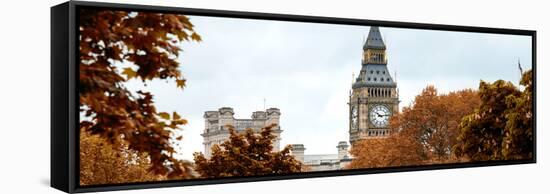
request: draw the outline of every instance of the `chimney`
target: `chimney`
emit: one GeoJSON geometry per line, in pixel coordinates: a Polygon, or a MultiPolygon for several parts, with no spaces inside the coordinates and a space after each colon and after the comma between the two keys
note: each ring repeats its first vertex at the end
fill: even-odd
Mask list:
{"type": "Polygon", "coordinates": [[[348,149],[349,145],[344,141],[340,141],[336,147],[337,147],[338,151],[338,159],[340,159],[340,160],[348,157],[348,149]]]}
{"type": "Polygon", "coordinates": [[[305,148],[303,144],[291,144],[292,148],[291,151],[291,155],[292,155],[298,160],[301,162],[304,162],[304,154],[305,148]]]}

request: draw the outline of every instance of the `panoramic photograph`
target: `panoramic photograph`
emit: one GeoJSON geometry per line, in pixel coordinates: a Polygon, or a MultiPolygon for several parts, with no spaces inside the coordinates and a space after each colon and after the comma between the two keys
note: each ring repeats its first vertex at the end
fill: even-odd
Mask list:
{"type": "Polygon", "coordinates": [[[496,161],[530,160],[534,158],[532,43],[531,36],[367,26],[313,23],[144,12],[118,11],[88,8],[78,11],[79,81],[79,125],[78,166],[80,186],[86,186],[232,177],[277,176],[308,172],[362,170],[392,167],[411,167],[496,161]]]}

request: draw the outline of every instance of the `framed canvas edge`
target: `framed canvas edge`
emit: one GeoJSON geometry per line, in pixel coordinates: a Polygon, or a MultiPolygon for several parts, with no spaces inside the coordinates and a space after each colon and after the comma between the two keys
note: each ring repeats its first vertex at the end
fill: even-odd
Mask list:
{"type": "MultiPolygon", "coordinates": [[[[536,66],[536,31],[532,30],[509,29],[451,25],[418,23],[357,19],[327,17],[248,12],[204,9],[126,4],[80,1],[70,1],[51,8],[53,18],[54,7],[67,5],[68,16],[65,30],[69,33],[67,47],[54,49],[54,39],[63,38],[52,33],[51,52],[51,69],[64,69],[68,71],[67,79],[68,85],[66,90],[60,90],[53,78],[60,75],[52,70],[51,75],[51,135],[50,139],[51,153],[51,186],[69,193],[154,188],[200,185],[279,180],[341,176],[399,172],[465,168],[537,163],[536,146],[537,139],[536,130],[536,98],[537,85],[536,66]],[[78,145],[78,133],[71,129],[76,129],[78,121],[77,86],[78,64],[77,38],[76,34],[77,20],[75,12],[78,7],[89,7],[132,10],[137,11],[149,11],[179,13],[190,15],[208,16],[234,18],[270,20],[355,25],[366,26],[376,25],[386,27],[420,29],[465,32],[474,32],[531,36],[532,40],[533,97],[534,125],[534,142],[533,159],[527,160],[492,161],[433,165],[425,166],[392,167],[371,169],[311,172],[297,174],[254,177],[234,177],[228,178],[167,181],[144,183],[131,183],[115,185],[80,186],[79,182],[78,145]],[[54,137],[65,134],[68,138],[60,141],[68,143],[68,153],[60,153],[54,150],[54,137]],[[58,64],[53,55],[64,51],[67,55],[68,61],[61,60],[62,65],[58,64]],[[55,158],[62,158],[69,162],[68,166],[62,166],[54,162],[55,158]],[[61,169],[68,172],[63,179],[52,171],[61,169]],[[67,112],[68,116],[65,122],[60,122],[55,115],[62,115],[67,112]],[[60,95],[66,95],[68,102],[63,102],[56,98],[60,95]],[[60,181],[67,181],[62,187],[55,185],[60,181]],[[66,126],[61,128],[55,126],[66,126]]],[[[52,32],[54,22],[52,17],[52,32]]]]}
{"type": "Polygon", "coordinates": [[[76,106],[74,89],[76,86],[74,62],[75,58],[74,23],[74,4],[71,2],[66,2],[50,7],[50,14],[50,97],[50,186],[59,190],[70,193],[74,192],[75,186],[74,182],[75,176],[75,147],[76,139],[74,136],[74,129],[76,122],[74,115],[76,106]]]}

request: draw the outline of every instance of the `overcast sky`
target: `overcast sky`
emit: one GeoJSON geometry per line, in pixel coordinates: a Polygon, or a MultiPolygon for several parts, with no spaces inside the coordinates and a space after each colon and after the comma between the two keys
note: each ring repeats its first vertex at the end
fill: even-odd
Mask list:
{"type": "MultiPolygon", "coordinates": [[[[369,26],[355,26],[222,18],[190,16],[196,30],[204,40],[198,44],[185,42],[182,46],[183,52],[180,57],[181,69],[189,85],[183,90],[177,89],[173,82],[154,81],[144,86],[135,80],[126,85],[132,90],[145,88],[153,93],[158,111],[176,111],[189,121],[182,132],[184,137],[179,149],[181,158],[192,159],[192,152],[204,150],[201,133],[204,129],[203,112],[226,106],[234,108],[236,118],[250,118],[253,111],[264,109],[264,97],[268,108],[275,107],[281,109],[282,147],[288,144],[303,143],[306,148],[306,154],[336,154],[337,141],[348,141],[348,97],[351,87],[352,73],[358,74],[361,67],[362,42],[369,32],[369,26]]],[[[477,88],[480,80],[491,81],[502,79],[519,83],[518,58],[525,70],[531,69],[531,38],[525,36],[405,29],[380,27],[380,30],[387,46],[388,58],[388,68],[392,75],[397,71],[397,82],[400,93],[400,107],[409,105],[420,91],[428,85],[434,85],[442,92],[471,88],[477,88]]]]}

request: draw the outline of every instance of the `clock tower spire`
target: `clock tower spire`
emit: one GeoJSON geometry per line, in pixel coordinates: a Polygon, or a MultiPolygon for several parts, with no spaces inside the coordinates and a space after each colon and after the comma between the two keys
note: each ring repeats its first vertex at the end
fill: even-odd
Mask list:
{"type": "Polygon", "coordinates": [[[392,77],[388,67],[388,62],[385,44],[378,26],[371,26],[368,36],[363,46],[363,53],[361,63],[361,69],[359,74],[352,85],[352,90],[349,103],[350,118],[350,143],[353,144],[358,140],[372,138],[383,137],[389,135],[389,118],[398,112],[398,106],[399,102],[397,90],[397,84],[392,77]]]}
{"type": "Polygon", "coordinates": [[[381,34],[379,30],[379,27],[375,26],[374,26],[370,28],[370,30],[367,39],[364,43],[363,50],[363,54],[362,63],[364,64],[368,63],[375,64],[387,64],[386,51],[386,46],[382,38],[381,34]]]}

